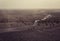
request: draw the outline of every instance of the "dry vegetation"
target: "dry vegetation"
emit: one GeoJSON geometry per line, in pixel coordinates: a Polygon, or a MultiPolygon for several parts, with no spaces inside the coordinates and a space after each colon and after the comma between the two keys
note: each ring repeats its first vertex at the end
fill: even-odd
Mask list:
{"type": "MultiPolygon", "coordinates": [[[[48,14],[51,14],[57,17],[60,17],[60,11],[59,13],[60,10],[0,10],[0,23],[3,23],[0,25],[4,24],[2,25],[6,24],[7,27],[19,27],[29,25],[33,25],[34,21],[37,19],[41,19],[48,14]]],[[[2,27],[5,28],[5,27],[6,26],[2,27]]],[[[2,28],[1,26],[0,28],[2,28]]]]}
{"type": "MultiPolygon", "coordinates": [[[[60,40],[60,39],[59,39],[60,37],[59,36],[60,36],[60,33],[59,32],[60,32],[60,23],[59,24],[55,24],[55,26],[54,27],[49,25],[47,26],[45,24],[42,24],[40,26],[35,26],[34,28],[32,25],[33,25],[34,22],[36,19],[41,19],[46,16],[46,15],[51,14],[57,17],[56,18],[60,18],[60,10],[0,10],[0,32],[4,31],[2,29],[5,29],[6,28],[7,30],[6,31],[9,30],[9,29],[7,29],[7,28],[17,28],[15,29],[16,30],[16,29],[19,30],[18,32],[8,32],[8,33],[0,33],[0,39],[1,41],[55,41],[56,39],[57,41],[60,40]],[[2,30],[2,31],[1,30],[2,30]],[[22,31],[21,31],[22,30],[22,31]]],[[[11,31],[12,29],[10,29],[11,31]]]]}

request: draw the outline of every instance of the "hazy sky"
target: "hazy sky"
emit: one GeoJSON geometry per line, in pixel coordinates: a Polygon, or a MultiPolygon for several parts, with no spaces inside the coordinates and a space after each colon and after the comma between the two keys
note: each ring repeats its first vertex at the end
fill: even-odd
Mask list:
{"type": "Polygon", "coordinates": [[[0,9],[60,9],[60,0],[0,0],[0,9]]]}

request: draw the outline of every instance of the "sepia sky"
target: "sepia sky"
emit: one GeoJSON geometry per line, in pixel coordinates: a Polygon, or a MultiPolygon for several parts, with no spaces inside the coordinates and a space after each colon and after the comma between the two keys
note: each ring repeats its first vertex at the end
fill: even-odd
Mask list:
{"type": "Polygon", "coordinates": [[[0,0],[0,9],[60,9],[60,0],[0,0]]]}

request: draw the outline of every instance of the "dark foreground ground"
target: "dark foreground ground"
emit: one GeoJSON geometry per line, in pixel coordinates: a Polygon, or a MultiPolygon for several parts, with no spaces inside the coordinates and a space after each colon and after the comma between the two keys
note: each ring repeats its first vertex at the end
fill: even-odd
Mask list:
{"type": "MultiPolygon", "coordinates": [[[[60,27],[56,27],[48,28],[43,28],[45,29],[41,28],[41,29],[37,27],[34,28],[26,30],[21,30],[23,31],[17,30],[19,31],[13,31],[0,33],[0,41],[60,41],[60,27]],[[36,29],[37,28],[39,29],[36,29]]],[[[12,29],[12,28],[11,27],[11,29],[12,29]]]]}

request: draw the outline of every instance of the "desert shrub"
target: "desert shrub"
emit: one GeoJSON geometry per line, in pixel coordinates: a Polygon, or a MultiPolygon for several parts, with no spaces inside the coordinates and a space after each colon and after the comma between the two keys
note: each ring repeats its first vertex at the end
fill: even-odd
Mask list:
{"type": "Polygon", "coordinates": [[[8,19],[6,18],[2,18],[0,21],[0,23],[7,23],[8,21],[8,19]]]}

